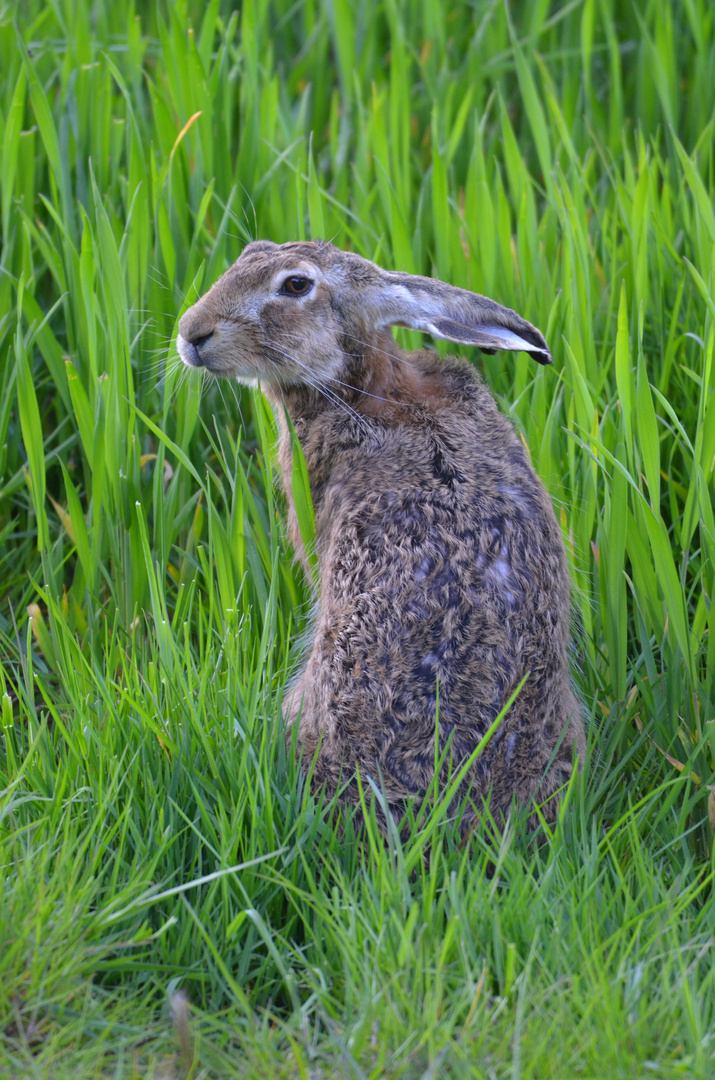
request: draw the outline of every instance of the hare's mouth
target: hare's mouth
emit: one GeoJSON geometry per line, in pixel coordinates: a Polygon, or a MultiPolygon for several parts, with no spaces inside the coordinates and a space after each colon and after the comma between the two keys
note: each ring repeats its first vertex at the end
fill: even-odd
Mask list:
{"type": "Polygon", "coordinates": [[[182,360],[187,366],[195,368],[206,367],[205,361],[202,357],[201,352],[201,347],[207,343],[213,334],[208,334],[197,338],[192,341],[188,341],[179,333],[177,336],[177,350],[182,360]]]}
{"type": "Polygon", "coordinates": [[[215,331],[206,335],[196,337],[189,342],[180,332],[176,340],[177,351],[182,361],[188,367],[205,371],[214,377],[234,379],[245,385],[256,386],[264,373],[256,368],[253,356],[237,349],[235,345],[231,348],[223,339],[220,332],[215,331]]]}
{"type": "Polygon", "coordinates": [[[215,375],[227,376],[232,374],[231,370],[227,368],[219,348],[219,341],[214,331],[204,335],[195,337],[191,340],[187,340],[180,332],[177,336],[177,350],[181,359],[187,367],[201,369],[215,375]]]}

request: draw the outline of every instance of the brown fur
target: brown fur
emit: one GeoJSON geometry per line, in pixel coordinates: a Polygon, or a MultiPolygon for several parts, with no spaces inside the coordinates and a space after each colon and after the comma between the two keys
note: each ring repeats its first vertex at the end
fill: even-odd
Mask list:
{"type": "Polygon", "coordinates": [[[236,263],[181,320],[178,347],[186,363],[245,380],[257,379],[274,406],[280,429],[279,461],[289,507],[289,536],[307,567],[291,493],[292,451],[283,407],[289,413],[305,455],[315,510],[321,592],[308,660],[285,702],[289,724],[297,719],[304,766],[316,758],[314,783],[355,802],[354,770],[373,777],[398,812],[407,797],[424,794],[434,772],[437,692],[439,696],[438,752],[449,743],[453,769],[468,757],[524,676],[527,682],[488,745],[469,771],[459,793],[472,799],[471,821],[489,796],[492,812],[506,813],[514,797],[523,804],[550,799],[545,814],[553,817],[556,793],[571,775],[574,744],[582,761],[586,747],[580,712],[568,679],[569,579],[560,531],[549,499],[511,425],[469,363],[423,350],[407,354],[396,347],[386,326],[399,323],[486,348],[523,348],[544,363],[551,359],[540,331],[495,302],[429,279],[385,272],[370,262],[322,243],[279,244],[250,244],[236,263]],[[284,295],[289,275],[313,282],[306,296],[284,295]]]}

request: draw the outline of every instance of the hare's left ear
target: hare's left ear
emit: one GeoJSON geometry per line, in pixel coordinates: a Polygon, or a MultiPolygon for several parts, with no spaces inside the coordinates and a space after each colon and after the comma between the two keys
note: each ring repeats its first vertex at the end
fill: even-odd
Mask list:
{"type": "Polygon", "coordinates": [[[511,310],[486,297],[432,279],[404,273],[383,272],[380,293],[375,312],[375,326],[401,325],[429,333],[433,336],[464,344],[476,346],[486,352],[494,352],[500,349],[526,352],[543,365],[553,363],[545,338],[538,329],[511,310]]]}

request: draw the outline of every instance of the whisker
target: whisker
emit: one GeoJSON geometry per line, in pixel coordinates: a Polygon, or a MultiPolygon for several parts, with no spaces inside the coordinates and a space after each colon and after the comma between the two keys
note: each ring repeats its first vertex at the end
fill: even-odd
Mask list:
{"type": "Polygon", "coordinates": [[[149,349],[144,350],[144,354],[147,356],[154,357],[172,352],[170,341],[159,346],[149,349]]]}
{"type": "Polygon", "coordinates": [[[228,382],[234,398],[237,408],[241,425],[245,430],[246,426],[245,421],[243,416],[240,398],[237,389],[236,381],[232,379],[228,381],[228,382]]]}
{"type": "Polygon", "coordinates": [[[225,411],[227,412],[229,411],[226,399],[223,390],[223,386],[224,380],[216,380],[216,385],[224,407],[225,411]]]}
{"type": "Polygon", "coordinates": [[[314,389],[342,411],[355,422],[358,427],[365,434],[380,442],[378,435],[365,418],[353,408],[342,398],[323,383],[304,365],[300,365],[306,372],[305,381],[314,389]]]}
{"type": "Polygon", "coordinates": [[[163,365],[169,366],[178,358],[166,353],[163,349],[160,354],[153,359],[150,363],[142,365],[141,373],[144,377],[148,374],[157,373],[163,365]]]}
{"type": "MultiPolygon", "coordinates": [[[[378,394],[371,394],[366,390],[362,390],[351,382],[344,382],[332,375],[325,375],[322,377],[330,382],[337,382],[338,386],[345,387],[367,397],[372,397],[379,402],[386,402],[391,400],[386,397],[382,397],[378,394]]],[[[357,338],[352,334],[343,333],[343,337],[349,337],[364,346],[401,363],[410,364],[404,357],[387,351],[357,338]]],[[[287,330],[283,330],[283,337],[291,337],[298,341],[306,340],[299,334],[293,334],[287,330]]],[[[346,352],[345,356],[363,356],[363,352],[346,352]]],[[[413,407],[417,406],[418,402],[402,402],[399,404],[413,407]]]]}
{"type": "Polygon", "coordinates": [[[363,432],[380,441],[377,434],[362,416],[337,394],[317,381],[319,377],[297,358],[274,345],[270,347],[298,365],[310,378],[306,378],[306,382],[354,419],[363,432]]]}
{"type": "MultiPolygon", "coordinates": [[[[192,368],[190,369],[179,360],[180,369],[179,375],[168,399],[167,403],[167,407],[171,407],[175,402],[184,386],[191,377],[192,368]]],[[[200,398],[201,396],[201,387],[200,389],[200,398]]],[[[172,371],[176,370],[175,366],[172,371]]]]}
{"type": "MultiPolygon", "coordinates": [[[[391,400],[379,395],[373,394],[358,387],[351,383],[347,383],[334,376],[322,375],[323,379],[353,390],[357,393],[380,401],[387,402],[391,400]]],[[[283,331],[283,337],[291,337],[298,341],[304,341],[304,336],[283,331]]],[[[416,407],[418,403],[414,402],[401,402],[400,404],[412,407],[416,407]]],[[[355,357],[362,355],[361,353],[347,353],[348,356],[355,357]]],[[[375,350],[382,352],[387,356],[393,354],[388,354],[383,350],[375,350]]],[[[292,356],[291,359],[296,359],[292,356]]]]}
{"type": "Polygon", "coordinates": [[[164,368],[164,376],[168,375],[177,367],[184,364],[178,354],[165,354],[162,349],[162,355],[147,365],[143,366],[139,374],[141,380],[144,381],[149,378],[161,378],[160,373],[163,366],[164,368]]]}
{"type": "Polygon", "coordinates": [[[399,354],[399,350],[392,352],[388,352],[371,343],[363,341],[355,335],[342,331],[342,336],[349,338],[359,344],[386,357],[397,361],[411,367],[411,363],[408,358],[399,354]]]}

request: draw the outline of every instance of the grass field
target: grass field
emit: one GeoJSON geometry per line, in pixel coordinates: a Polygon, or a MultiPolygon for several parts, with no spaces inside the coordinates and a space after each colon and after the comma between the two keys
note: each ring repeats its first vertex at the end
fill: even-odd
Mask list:
{"type": "Polygon", "coordinates": [[[715,661],[713,464],[715,460],[715,10],[709,0],[594,0],[450,3],[446,0],[246,0],[236,12],[223,0],[132,3],[128,0],[10,0],[0,13],[0,1076],[34,1077],[496,1078],[715,1077],[715,661]],[[279,704],[311,599],[285,540],[270,410],[254,393],[184,375],[172,345],[179,315],[255,236],[281,240],[323,236],[392,268],[424,273],[494,296],[544,329],[556,359],[550,370],[509,354],[474,358],[524,438],[559,513],[574,579],[574,674],[589,721],[590,767],[539,844],[513,819],[496,846],[478,831],[465,849],[438,806],[404,844],[343,832],[306,789],[283,740],[279,704]]]}

